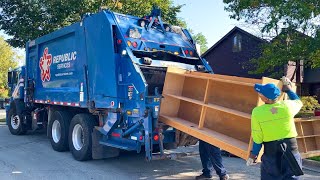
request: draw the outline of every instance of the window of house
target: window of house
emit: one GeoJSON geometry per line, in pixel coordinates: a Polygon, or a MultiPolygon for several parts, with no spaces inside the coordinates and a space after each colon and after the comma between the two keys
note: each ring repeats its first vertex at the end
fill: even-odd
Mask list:
{"type": "Polygon", "coordinates": [[[242,48],[241,46],[242,40],[242,39],[241,35],[237,34],[236,34],[233,39],[233,44],[232,51],[235,52],[240,52],[242,48]]]}

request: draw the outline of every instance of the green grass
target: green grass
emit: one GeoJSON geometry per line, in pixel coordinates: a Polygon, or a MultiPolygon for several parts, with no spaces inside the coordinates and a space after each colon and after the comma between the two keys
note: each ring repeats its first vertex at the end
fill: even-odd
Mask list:
{"type": "Polygon", "coordinates": [[[0,122],[5,122],[7,120],[5,118],[1,119],[0,117],[0,122]]]}
{"type": "Polygon", "coordinates": [[[312,160],[319,161],[320,163],[320,156],[315,157],[310,158],[308,158],[312,160]]]}

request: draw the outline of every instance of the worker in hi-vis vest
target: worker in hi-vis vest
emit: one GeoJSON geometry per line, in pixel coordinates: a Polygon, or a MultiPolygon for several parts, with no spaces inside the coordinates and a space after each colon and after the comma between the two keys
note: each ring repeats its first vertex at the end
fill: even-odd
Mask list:
{"type": "Polygon", "coordinates": [[[302,162],[300,154],[298,151],[298,147],[296,138],[297,134],[294,121],[294,117],[299,111],[303,105],[296,93],[292,91],[291,81],[284,77],[282,78],[283,84],[282,92],[286,92],[290,100],[279,101],[279,97],[282,93],[278,87],[271,83],[265,85],[255,84],[254,89],[258,92],[260,99],[266,103],[253,109],[251,120],[252,137],[254,142],[250,156],[247,162],[247,166],[256,164],[256,160],[263,143],[264,147],[264,152],[261,161],[261,180],[276,180],[299,179],[299,175],[303,175],[302,169],[302,162]]]}

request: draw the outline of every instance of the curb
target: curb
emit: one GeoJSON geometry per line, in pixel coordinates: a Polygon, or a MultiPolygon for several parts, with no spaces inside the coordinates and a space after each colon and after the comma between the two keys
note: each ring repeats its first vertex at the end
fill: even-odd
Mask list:
{"type": "Polygon", "coordinates": [[[304,159],[303,160],[303,169],[305,169],[311,171],[317,172],[320,173],[320,162],[312,160],[304,159]]]}

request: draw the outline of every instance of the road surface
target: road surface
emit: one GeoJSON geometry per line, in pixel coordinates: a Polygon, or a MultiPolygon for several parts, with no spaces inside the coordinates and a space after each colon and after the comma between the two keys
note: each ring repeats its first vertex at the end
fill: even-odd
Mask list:
{"type": "MultiPolygon", "coordinates": [[[[44,133],[37,133],[20,136],[12,136],[5,125],[0,125],[0,179],[7,180],[28,180],[33,179],[42,180],[64,180],[96,180],[107,180],[150,179],[192,179],[201,173],[201,163],[198,156],[187,157],[176,160],[165,160],[146,162],[143,154],[137,154],[134,152],[127,152],[121,153],[120,157],[103,160],[96,160],[84,162],[79,162],[74,160],[70,152],[55,152],[51,147],[50,143],[44,133]]],[[[259,166],[251,167],[247,167],[244,160],[237,158],[232,158],[224,157],[224,163],[227,168],[230,175],[231,179],[249,179],[251,180],[260,179],[260,171],[259,166]]],[[[313,180],[320,179],[320,174],[309,171],[305,171],[304,179],[309,180],[313,180]]]]}

